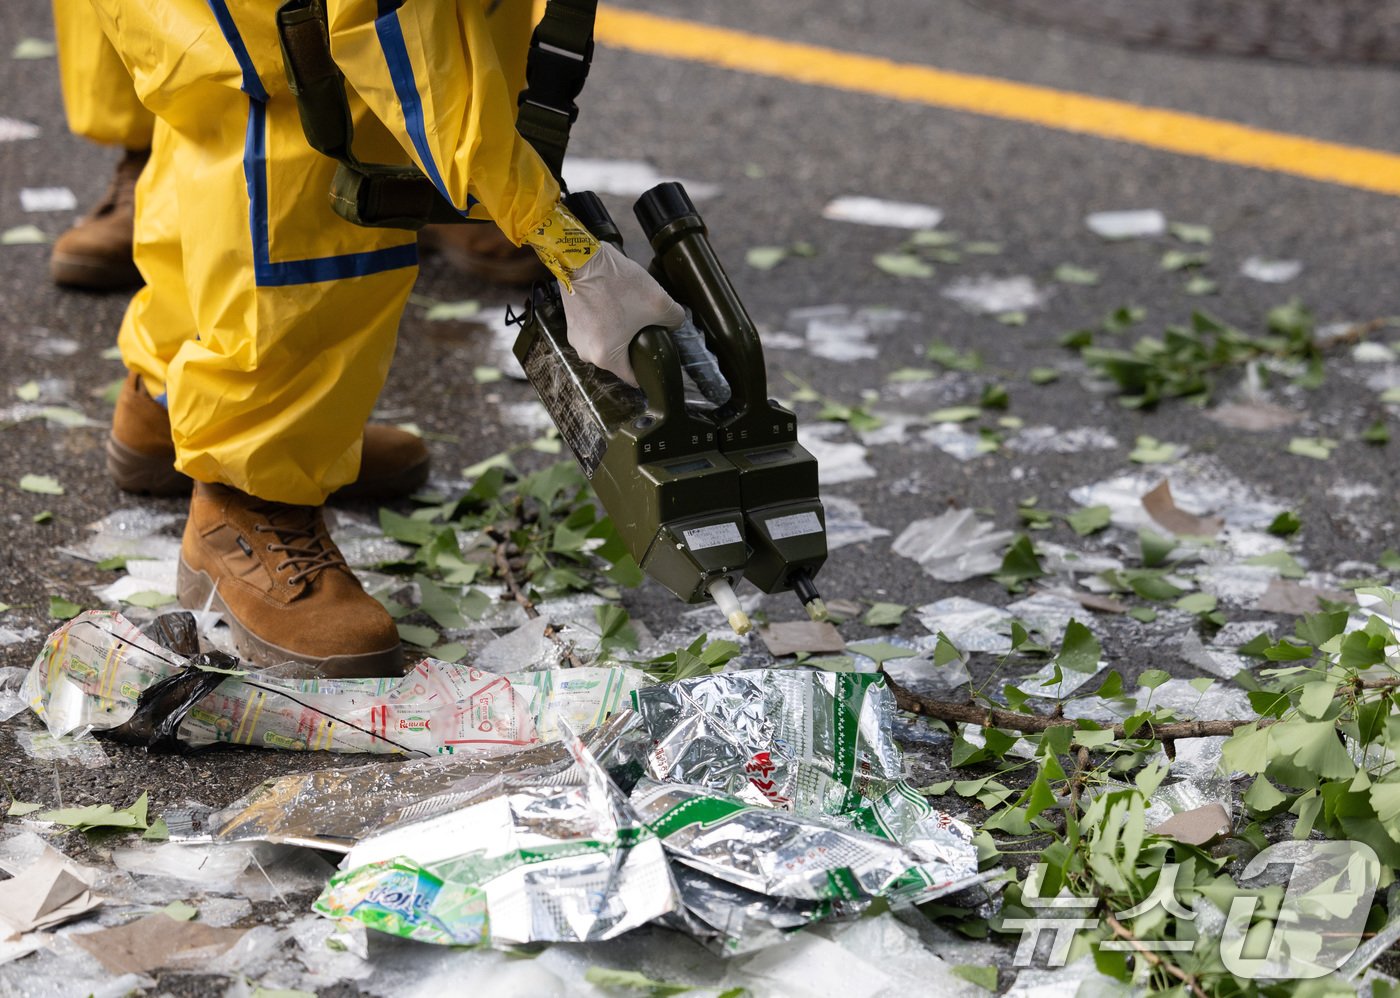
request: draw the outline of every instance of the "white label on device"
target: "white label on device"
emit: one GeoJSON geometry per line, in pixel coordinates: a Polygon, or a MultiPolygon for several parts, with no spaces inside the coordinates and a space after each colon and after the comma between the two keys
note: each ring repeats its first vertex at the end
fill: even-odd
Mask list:
{"type": "Polygon", "coordinates": [[[729,544],[742,543],[743,538],[737,526],[732,521],[709,526],[684,530],[683,535],[690,550],[697,551],[729,544]]]}
{"type": "Polygon", "coordinates": [[[765,524],[772,538],[778,540],[798,536],[822,532],[823,528],[817,515],[813,511],[768,519],[765,524]]]}

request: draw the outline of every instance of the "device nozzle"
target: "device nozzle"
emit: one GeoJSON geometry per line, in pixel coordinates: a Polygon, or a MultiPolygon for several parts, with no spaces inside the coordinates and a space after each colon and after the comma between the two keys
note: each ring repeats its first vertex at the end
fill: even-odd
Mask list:
{"type": "Polygon", "coordinates": [[[790,581],[795,592],[802,603],[810,618],[815,621],[825,621],[829,619],[829,614],[825,604],[815,586],[810,574],[804,570],[792,573],[790,581]]]}
{"type": "Polygon", "coordinates": [[[708,590],[716,604],[725,615],[732,629],[741,636],[752,630],[752,622],[742,608],[727,579],[721,578],[711,583],[708,590]]]}

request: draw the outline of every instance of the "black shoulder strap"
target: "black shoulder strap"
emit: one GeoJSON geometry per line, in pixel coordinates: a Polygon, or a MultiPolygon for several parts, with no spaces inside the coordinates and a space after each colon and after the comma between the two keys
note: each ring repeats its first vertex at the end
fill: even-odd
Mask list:
{"type": "Polygon", "coordinates": [[[590,68],[594,49],[593,37],[597,0],[548,0],[544,15],[532,35],[527,64],[527,84],[519,99],[517,130],[537,150],[563,188],[562,165],[571,127],[578,115],[576,100],[584,85],[590,68]]]}
{"type": "MultiPolygon", "coordinates": [[[[417,229],[426,224],[468,222],[416,167],[361,163],[353,154],[353,126],[343,75],[331,57],[324,0],[290,0],[278,10],[277,20],[286,73],[309,145],[339,162],[330,195],[334,210],[354,225],[417,229]]],[[[546,10],[531,39],[527,65],[527,85],[520,98],[517,130],[536,150],[562,186],[561,170],[570,128],[579,113],[575,101],[584,84],[591,63],[596,0],[547,0],[546,10]]]]}

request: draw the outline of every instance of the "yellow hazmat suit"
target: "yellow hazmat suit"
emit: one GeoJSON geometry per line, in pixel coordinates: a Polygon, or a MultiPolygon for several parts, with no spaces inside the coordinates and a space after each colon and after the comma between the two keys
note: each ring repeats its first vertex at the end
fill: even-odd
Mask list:
{"type": "Polygon", "coordinates": [[[141,103],[134,91],[130,78],[118,54],[94,17],[90,0],[52,0],[61,86],[69,128],[73,133],[99,143],[118,146],[135,151],[148,149],[151,145],[154,117],[141,103]]]}
{"type": "MultiPolygon", "coordinates": [[[[386,376],[401,313],[416,275],[416,238],[411,232],[353,226],[333,213],[327,196],[336,164],[308,147],[282,67],[272,4],[262,0],[92,0],[104,29],[125,62],[141,102],[158,116],[151,161],[138,188],[135,260],[147,282],[127,311],[119,338],[124,360],[169,407],[179,469],[199,480],[223,483],[263,499],[314,506],[357,474],[361,433],[386,376]]],[[[460,211],[493,221],[517,244],[546,227],[555,212],[559,185],[514,127],[516,96],[523,85],[532,10],[529,0],[328,0],[332,53],[349,82],[358,156],[368,162],[406,162],[404,150],[460,211]]]]}

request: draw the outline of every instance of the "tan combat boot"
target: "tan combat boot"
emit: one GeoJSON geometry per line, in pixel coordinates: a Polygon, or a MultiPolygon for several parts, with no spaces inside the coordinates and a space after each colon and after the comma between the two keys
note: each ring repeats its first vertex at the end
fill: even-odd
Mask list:
{"type": "Polygon", "coordinates": [[[240,656],[252,664],[267,666],[295,660],[310,665],[320,676],[338,678],[402,675],[402,652],[394,620],[374,598],[366,594],[327,532],[321,509],[263,501],[222,485],[196,483],[182,544],[178,575],[178,595],[181,606],[192,609],[210,608],[222,613],[231,628],[240,656]]]}
{"type": "Polygon", "coordinates": [[[467,275],[495,284],[510,286],[523,286],[550,276],[533,249],[527,246],[516,247],[493,223],[474,224],[434,224],[420,230],[420,246],[427,252],[439,252],[450,265],[467,275]]]}
{"type": "MultiPolygon", "coordinates": [[[[175,455],[168,410],[149,395],[136,372],[130,372],[120,391],[113,416],[113,422],[106,448],[108,469],[116,485],[122,490],[138,494],[160,496],[188,494],[192,480],[174,469],[175,455]]],[[[413,494],[426,483],[430,464],[427,448],[418,436],[392,427],[371,425],[365,428],[359,478],[335,493],[338,498],[377,499],[396,498],[413,494]]]]}
{"type": "Polygon", "coordinates": [[[144,282],[133,261],[134,200],[136,182],[149,157],[149,150],[132,151],[128,149],[120,161],[107,191],[102,200],[85,216],[55,241],[50,258],[51,277],[56,284],[96,291],[134,289],[144,282]]]}

